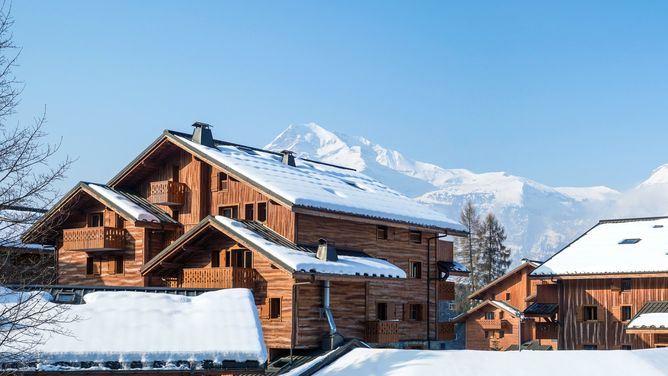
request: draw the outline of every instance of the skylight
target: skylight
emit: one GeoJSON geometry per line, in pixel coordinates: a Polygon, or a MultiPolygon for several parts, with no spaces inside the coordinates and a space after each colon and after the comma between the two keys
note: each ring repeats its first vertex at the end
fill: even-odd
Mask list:
{"type": "Polygon", "coordinates": [[[665,226],[663,225],[654,225],[653,228],[662,228],[665,226]]]}
{"type": "Polygon", "coordinates": [[[623,240],[618,243],[620,244],[635,244],[641,241],[641,239],[639,238],[630,238],[628,239],[623,239],[623,240]]]}

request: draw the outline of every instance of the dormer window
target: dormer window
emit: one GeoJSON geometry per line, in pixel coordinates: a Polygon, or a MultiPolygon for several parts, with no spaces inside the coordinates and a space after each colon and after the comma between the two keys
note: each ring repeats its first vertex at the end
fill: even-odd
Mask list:
{"type": "Polygon", "coordinates": [[[620,244],[636,244],[642,240],[639,238],[629,238],[627,239],[623,239],[623,240],[618,243],[620,244]]]}

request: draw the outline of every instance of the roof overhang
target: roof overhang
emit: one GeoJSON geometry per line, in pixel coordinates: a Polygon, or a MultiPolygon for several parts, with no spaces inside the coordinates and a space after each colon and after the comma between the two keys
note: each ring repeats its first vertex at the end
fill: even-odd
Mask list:
{"type": "Polygon", "coordinates": [[[510,271],[474,292],[469,295],[467,299],[481,299],[480,295],[496,286],[502,282],[506,280],[512,276],[516,273],[520,272],[528,267],[536,268],[537,264],[528,260],[527,262],[524,262],[510,271]]]}

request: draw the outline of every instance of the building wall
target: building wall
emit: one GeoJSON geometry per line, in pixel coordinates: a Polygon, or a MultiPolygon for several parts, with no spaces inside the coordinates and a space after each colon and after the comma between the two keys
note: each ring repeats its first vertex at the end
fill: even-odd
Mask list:
{"type": "MultiPolygon", "coordinates": [[[[466,349],[471,350],[506,350],[509,346],[518,344],[519,326],[519,320],[515,317],[506,312],[491,305],[487,305],[469,316],[466,321],[466,349]],[[494,311],[495,319],[498,319],[502,313],[504,318],[501,321],[501,330],[483,329],[483,324],[480,322],[485,320],[485,313],[494,311]]],[[[524,325],[523,329],[528,329],[528,325],[524,325]]],[[[522,337],[525,338],[524,332],[522,337]]]]}

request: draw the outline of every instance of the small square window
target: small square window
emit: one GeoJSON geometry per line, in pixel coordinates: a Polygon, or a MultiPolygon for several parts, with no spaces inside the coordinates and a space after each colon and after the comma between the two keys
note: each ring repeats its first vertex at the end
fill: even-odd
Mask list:
{"type": "Polygon", "coordinates": [[[409,234],[409,238],[411,243],[413,243],[420,244],[422,241],[422,235],[421,231],[415,231],[411,230],[409,234]]]}
{"type": "Polygon", "coordinates": [[[495,318],[495,312],[491,311],[493,312],[485,312],[485,319],[488,320],[494,320],[495,318]]]}
{"type": "Polygon", "coordinates": [[[598,321],[597,312],[597,307],[595,306],[584,306],[583,309],[583,317],[584,321],[598,321]]]}
{"type": "Polygon", "coordinates": [[[626,292],[631,290],[632,288],[632,279],[628,278],[625,278],[621,280],[621,289],[620,287],[621,292],[626,292]]]}
{"type": "Polygon", "coordinates": [[[377,226],[377,239],[382,240],[387,240],[388,238],[388,227],[386,226],[377,226]]]}
{"type": "Polygon", "coordinates": [[[423,309],[423,305],[421,304],[410,304],[410,319],[416,321],[422,321],[424,312],[423,309]]]}
{"type": "Polygon", "coordinates": [[[621,321],[627,321],[631,320],[631,306],[625,305],[627,306],[621,306],[621,321]]]}
{"type": "Polygon", "coordinates": [[[228,184],[229,180],[227,174],[219,171],[218,176],[218,190],[221,191],[227,191],[228,189],[228,184]]]}
{"type": "Polygon", "coordinates": [[[260,222],[266,222],[267,220],[267,203],[265,202],[261,202],[257,203],[257,220],[260,222]]]}
{"type": "Polygon", "coordinates": [[[387,303],[378,303],[377,306],[377,319],[380,320],[387,320],[387,303]]]}
{"type": "Polygon", "coordinates": [[[279,298],[270,298],[269,301],[269,310],[270,308],[269,317],[271,319],[279,319],[281,316],[281,299],[279,298]]]}
{"type": "Polygon", "coordinates": [[[421,278],[421,269],[422,263],[420,262],[413,261],[409,262],[409,277],[412,278],[417,278],[417,279],[421,278]]]}

